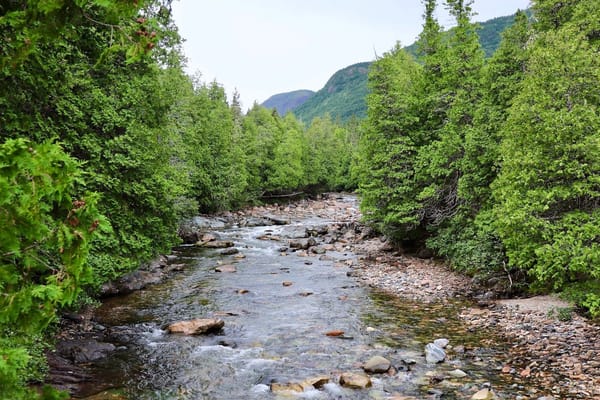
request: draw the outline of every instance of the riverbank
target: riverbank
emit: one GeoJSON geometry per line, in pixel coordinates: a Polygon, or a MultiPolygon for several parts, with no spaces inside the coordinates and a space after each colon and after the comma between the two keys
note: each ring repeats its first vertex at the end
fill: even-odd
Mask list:
{"type": "Polygon", "coordinates": [[[360,213],[357,206],[339,201],[333,196],[314,201],[308,200],[284,206],[274,205],[254,208],[244,211],[245,215],[258,216],[262,215],[297,216],[318,215],[327,216],[337,221],[357,225],[356,229],[345,236],[345,246],[359,256],[359,262],[352,267],[352,274],[362,284],[378,288],[398,297],[425,302],[442,302],[447,299],[461,297],[475,300],[473,306],[464,308],[460,316],[471,329],[492,332],[505,338],[511,345],[510,350],[506,355],[503,368],[497,373],[519,385],[526,381],[532,382],[539,387],[538,391],[530,394],[530,399],[600,399],[600,327],[574,312],[572,305],[553,296],[540,296],[527,299],[500,300],[494,298],[496,294],[479,286],[469,277],[454,272],[440,260],[420,258],[395,251],[382,237],[374,236],[371,230],[359,225],[360,213]],[[486,300],[476,300],[476,296],[486,300]]]}

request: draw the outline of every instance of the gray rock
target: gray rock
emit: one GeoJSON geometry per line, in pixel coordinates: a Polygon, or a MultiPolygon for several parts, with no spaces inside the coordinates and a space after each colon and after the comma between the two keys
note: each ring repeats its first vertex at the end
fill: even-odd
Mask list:
{"type": "Polygon", "coordinates": [[[433,343],[428,343],[425,348],[425,353],[426,361],[432,364],[444,362],[446,355],[445,351],[441,348],[433,343]]]}
{"type": "Polygon", "coordinates": [[[237,272],[236,267],[233,265],[222,265],[215,268],[215,272],[226,273],[233,273],[237,272]]]}
{"type": "Polygon", "coordinates": [[[223,255],[233,255],[239,253],[239,251],[238,249],[234,247],[231,247],[221,251],[220,254],[223,255]]]}
{"type": "Polygon", "coordinates": [[[270,215],[267,215],[263,218],[266,218],[271,221],[272,224],[275,225],[286,225],[290,222],[289,221],[281,217],[274,216],[270,215]]]}
{"type": "Polygon", "coordinates": [[[290,240],[289,243],[289,247],[293,249],[299,249],[306,250],[313,246],[316,246],[317,244],[316,240],[311,237],[307,239],[302,239],[290,240]]]}
{"type": "Polygon", "coordinates": [[[110,343],[99,342],[92,339],[86,339],[82,340],[76,339],[74,340],[58,342],[56,351],[78,364],[92,362],[106,357],[111,352],[115,351],[116,347],[110,343]]]}
{"type": "Polygon", "coordinates": [[[200,247],[216,249],[233,247],[234,245],[235,244],[231,241],[225,240],[216,240],[212,241],[204,242],[200,241],[195,244],[200,247]]]}
{"type": "Polygon", "coordinates": [[[467,373],[459,369],[456,369],[450,372],[447,374],[454,378],[463,378],[467,376],[467,373]]]}
{"type": "Polygon", "coordinates": [[[389,370],[391,366],[391,362],[387,359],[383,357],[379,356],[375,356],[370,359],[364,364],[363,368],[365,372],[376,373],[384,373],[389,370]]]}

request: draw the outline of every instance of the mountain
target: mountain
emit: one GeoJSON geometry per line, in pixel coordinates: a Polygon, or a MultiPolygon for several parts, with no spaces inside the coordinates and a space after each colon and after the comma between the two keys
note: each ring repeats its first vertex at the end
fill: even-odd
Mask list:
{"type": "Polygon", "coordinates": [[[288,112],[302,105],[307,99],[315,94],[315,92],[310,90],[298,90],[290,92],[277,94],[270,97],[265,101],[261,105],[266,108],[272,109],[276,109],[279,115],[284,115],[288,112]]]}
{"type": "MultiPolygon", "coordinates": [[[[338,71],[330,78],[324,87],[310,97],[306,98],[296,106],[289,109],[307,124],[315,117],[324,115],[328,113],[334,118],[346,121],[353,117],[362,118],[366,116],[366,96],[368,92],[367,81],[370,62],[363,62],[349,66],[338,71]]],[[[491,56],[498,46],[501,39],[501,33],[514,22],[514,15],[499,17],[480,23],[479,36],[482,47],[487,57],[491,56]]],[[[270,100],[282,95],[284,100],[287,96],[297,92],[291,92],[273,96],[261,105],[270,108],[279,108],[275,105],[266,105],[270,100]]],[[[409,53],[416,55],[418,45],[414,43],[405,48],[409,53]]]]}
{"type": "Polygon", "coordinates": [[[367,86],[367,79],[370,62],[362,62],[347,67],[336,72],[328,81],[322,89],[293,111],[296,116],[307,123],[317,116],[322,116],[328,113],[334,118],[339,118],[344,121],[348,120],[353,116],[360,118],[366,117],[366,108],[365,99],[368,91],[367,86]]]}

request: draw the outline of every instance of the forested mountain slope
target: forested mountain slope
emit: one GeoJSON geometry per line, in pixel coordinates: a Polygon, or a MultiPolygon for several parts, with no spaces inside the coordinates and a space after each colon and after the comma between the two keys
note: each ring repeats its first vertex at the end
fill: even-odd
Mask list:
{"type": "MultiPolygon", "coordinates": [[[[264,107],[277,109],[282,115],[279,104],[298,104],[290,108],[285,107],[285,113],[289,110],[293,111],[297,117],[306,122],[310,122],[314,117],[330,114],[332,118],[346,121],[353,117],[362,118],[366,116],[367,72],[371,62],[362,62],[344,68],[334,73],[322,89],[308,97],[302,97],[303,101],[299,102],[297,92],[291,92],[274,95],[262,104],[264,107]]],[[[490,57],[498,47],[501,39],[501,33],[514,22],[515,15],[499,17],[479,23],[480,27],[478,31],[479,40],[486,57],[490,57]]],[[[407,51],[416,56],[417,46],[416,42],[406,47],[407,51]]]]}

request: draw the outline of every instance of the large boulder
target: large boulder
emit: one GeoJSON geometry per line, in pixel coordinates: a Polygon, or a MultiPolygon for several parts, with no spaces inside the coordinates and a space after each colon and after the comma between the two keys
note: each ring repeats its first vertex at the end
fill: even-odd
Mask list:
{"type": "Polygon", "coordinates": [[[180,333],[186,335],[197,335],[209,333],[213,332],[217,332],[222,329],[224,325],[224,321],[220,319],[193,319],[195,320],[184,321],[180,321],[172,324],[168,326],[168,333],[180,333]]]}
{"type": "Polygon", "coordinates": [[[78,364],[93,362],[106,357],[110,353],[116,350],[116,348],[113,344],[102,342],[92,339],[73,339],[75,340],[63,341],[59,341],[56,346],[56,351],[64,357],[69,359],[78,364]]]}

